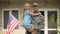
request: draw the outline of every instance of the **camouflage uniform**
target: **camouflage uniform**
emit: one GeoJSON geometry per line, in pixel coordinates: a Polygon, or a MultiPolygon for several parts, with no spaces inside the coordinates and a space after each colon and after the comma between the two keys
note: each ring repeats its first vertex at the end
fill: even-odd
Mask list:
{"type": "MultiPolygon", "coordinates": [[[[44,16],[42,14],[37,16],[32,16],[32,23],[40,32],[40,29],[44,28],[44,16]]],[[[41,12],[40,11],[40,13],[41,13],[41,12]]]]}

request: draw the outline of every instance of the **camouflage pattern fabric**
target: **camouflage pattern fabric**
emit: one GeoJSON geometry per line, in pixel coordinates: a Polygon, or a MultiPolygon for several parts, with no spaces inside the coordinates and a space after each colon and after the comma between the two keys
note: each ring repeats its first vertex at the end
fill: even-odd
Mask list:
{"type": "Polygon", "coordinates": [[[44,28],[44,17],[41,13],[41,15],[35,16],[32,17],[32,23],[36,28],[40,30],[40,29],[44,28]]]}

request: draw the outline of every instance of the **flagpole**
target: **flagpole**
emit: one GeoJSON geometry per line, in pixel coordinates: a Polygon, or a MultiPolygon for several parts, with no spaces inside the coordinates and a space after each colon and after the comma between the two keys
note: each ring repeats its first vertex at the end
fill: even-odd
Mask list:
{"type": "MultiPolygon", "coordinates": [[[[12,16],[12,11],[10,9],[10,13],[12,16]]],[[[12,32],[9,33],[12,34],[12,32]]]]}
{"type": "MultiPolygon", "coordinates": [[[[12,11],[10,10],[9,14],[13,15],[12,14],[12,11]]],[[[12,34],[12,32],[7,33],[10,34],[12,34]]]]}
{"type": "Polygon", "coordinates": [[[12,11],[10,11],[10,14],[12,14],[12,11]]]}

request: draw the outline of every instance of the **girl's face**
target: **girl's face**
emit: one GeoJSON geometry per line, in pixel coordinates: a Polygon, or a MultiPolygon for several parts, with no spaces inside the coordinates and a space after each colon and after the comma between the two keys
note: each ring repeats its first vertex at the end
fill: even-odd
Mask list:
{"type": "Polygon", "coordinates": [[[30,8],[30,4],[25,4],[24,8],[25,10],[29,10],[30,8]]]}

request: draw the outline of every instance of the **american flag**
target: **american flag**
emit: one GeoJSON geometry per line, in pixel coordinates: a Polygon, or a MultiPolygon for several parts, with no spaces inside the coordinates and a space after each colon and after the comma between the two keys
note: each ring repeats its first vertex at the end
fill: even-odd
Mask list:
{"type": "Polygon", "coordinates": [[[10,33],[14,31],[14,30],[18,25],[18,21],[10,12],[9,15],[7,27],[8,29],[7,34],[12,34],[10,33]]]}

